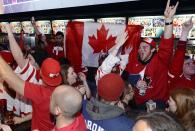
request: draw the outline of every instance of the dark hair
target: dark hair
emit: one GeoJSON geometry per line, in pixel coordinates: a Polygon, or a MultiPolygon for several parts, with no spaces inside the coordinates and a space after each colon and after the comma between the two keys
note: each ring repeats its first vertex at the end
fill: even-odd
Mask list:
{"type": "Polygon", "coordinates": [[[144,121],[145,121],[152,131],[185,131],[184,127],[174,118],[170,116],[170,114],[163,112],[151,112],[153,113],[149,113],[138,117],[136,121],[136,122],[141,120],[144,121]]]}
{"type": "Polygon", "coordinates": [[[39,48],[35,48],[33,53],[30,54],[34,57],[35,61],[39,66],[40,68],[42,64],[45,59],[49,57],[48,53],[44,50],[39,48]]]}
{"type": "Polygon", "coordinates": [[[101,66],[103,62],[108,56],[110,54],[106,53],[105,54],[101,54],[99,57],[98,62],[99,66],[101,66]]]}
{"type": "Polygon", "coordinates": [[[190,59],[190,56],[186,55],[185,55],[184,59],[186,60],[190,59]]]}
{"type": "Polygon", "coordinates": [[[120,98],[122,101],[124,99],[127,94],[128,94],[130,90],[129,86],[129,82],[126,80],[124,80],[125,86],[124,90],[120,98]]]}
{"type": "Polygon", "coordinates": [[[56,36],[62,35],[60,36],[64,37],[64,34],[60,31],[59,30],[56,34],[56,36]]]}
{"type": "Polygon", "coordinates": [[[69,85],[68,80],[67,82],[68,73],[68,69],[72,66],[65,64],[67,65],[62,65],[61,68],[61,73],[63,81],[63,84],[69,85]]]}

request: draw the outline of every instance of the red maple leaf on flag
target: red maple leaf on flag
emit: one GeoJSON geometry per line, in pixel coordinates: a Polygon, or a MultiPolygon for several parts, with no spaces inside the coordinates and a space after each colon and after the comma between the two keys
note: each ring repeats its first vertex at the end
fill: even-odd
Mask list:
{"type": "Polygon", "coordinates": [[[115,45],[115,42],[117,37],[115,35],[114,37],[111,35],[107,38],[108,33],[109,29],[106,29],[104,25],[102,25],[100,29],[97,29],[97,38],[93,35],[94,36],[89,36],[89,43],[94,50],[94,53],[98,53],[102,51],[106,53],[107,53],[110,48],[114,45],[115,45]]]}

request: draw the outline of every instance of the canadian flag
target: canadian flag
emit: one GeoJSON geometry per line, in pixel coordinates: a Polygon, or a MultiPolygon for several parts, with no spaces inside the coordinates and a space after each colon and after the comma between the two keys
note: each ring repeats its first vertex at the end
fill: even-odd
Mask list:
{"type": "Polygon", "coordinates": [[[65,37],[65,48],[64,46],[66,56],[70,63],[74,68],[76,72],[80,72],[82,67],[97,67],[99,66],[98,61],[100,53],[103,52],[105,53],[110,51],[108,50],[112,48],[112,46],[116,44],[116,38],[120,35],[126,30],[128,30],[128,33],[129,37],[124,46],[129,46],[130,44],[134,46],[136,46],[138,42],[139,44],[141,32],[142,27],[137,25],[128,25],[128,26],[120,24],[103,24],[99,23],[79,22],[74,21],[68,23],[66,28],[65,37]]]}

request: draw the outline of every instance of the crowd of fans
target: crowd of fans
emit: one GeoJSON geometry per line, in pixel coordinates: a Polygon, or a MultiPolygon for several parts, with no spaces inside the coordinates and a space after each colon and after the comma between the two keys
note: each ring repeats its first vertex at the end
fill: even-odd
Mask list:
{"type": "MultiPolygon", "coordinates": [[[[34,18],[32,18],[32,24],[35,30],[38,41],[35,47],[20,46],[16,40],[9,24],[5,26],[8,37],[10,50],[1,50],[0,63],[0,101],[6,100],[6,111],[14,111],[13,124],[17,125],[31,120],[31,126],[26,130],[39,131],[84,131],[88,130],[97,131],[155,131],[195,131],[195,76],[195,62],[189,57],[185,55],[188,32],[193,28],[192,18],[182,24],[182,33],[176,48],[174,48],[173,23],[174,16],[179,3],[175,5],[170,5],[170,0],[168,0],[164,13],[165,23],[164,30],[158,50],[156,47],[156,42],[150,38],[143,38],[138,47],[126,47],[122,54],[122,48],[128,38],[128,32],[124,31],[121,35],[117,37],[116,43],[108,54],[101,56],[99,60],[99,66],[96,74],[94,84],[96,89],[96,93],[92,94],[94,87],[91,88],[85,72],[76,73],[66,58],[64,46],[64,34],[61,32],[56,32],[54,41],[49,41],[36,27],[34,18]],[[13,96],[9,90],[15,91],[13,96]]],[[[9,123],[0,124],[1,130],[10,131],[9,123]]],[[[3,14],[2,8],[0,13],[3,14]]]]}

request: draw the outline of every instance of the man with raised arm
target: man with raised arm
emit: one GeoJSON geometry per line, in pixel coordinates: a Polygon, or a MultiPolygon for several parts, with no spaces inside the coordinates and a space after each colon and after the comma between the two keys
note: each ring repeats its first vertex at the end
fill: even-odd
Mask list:
{"type": "Polygon", "coordinates": [[[166,100],[167,100],[168,96],[168,87],[167,83],[168,79],[167,72],[168,74],[168,66],[173,52],[173,48],[174,40],[172,33],[173,33],[173,18],[175,14],[177,7],[179,3],[177,2],[175,6],[170,6],[170,0],[168,0],[165,11],[164,12],[165,21],[164,34],[161,38],[161,44],[160,42],[158,53],[155,48],[156,44],[153,39],[149,38],[147,38],[143,39],[139,46],[137,53],[133,57],[130,56],[130,61],[126,69],[129,73],[129,80],[132,86],[134,87],[135,91],[135,96],[134,94],[136,105],[137,103],[137,107],[141,109],[145,109],[145,103],[149,100],[151,99],[157,103],[157,108],[164,108],[166,100]],[[131,58],[133,59],[132,61],[131,58]]]}
{"type": "MultiPolygon", "coordinates": [[[[8,23],[5,27],[7,31],[8,35],[10,49],[13,56],[18,66],[16,68],[14,72],[22,79],[33,83],[41,84],[42,82],[42,80],[40,78],[39,70],[35,61],[35,60],[31,54],[27,54],[25,57],[19,45],[16,41],[9,24],[8,23]]],[[[15,124],[19,124],[26,121],[31,120],[32,116],[32,110],[31,101],[18,94],[16,94],[15,102],[14,107],[14,113],[20,117],[14,117],[14,122],[15,124]]]]}
{"type": "Polygon", "coordinates": [[[51,58],[48,58],[43,62],[40,70],[42,79],[43,81],[43,85],[38,85],[31,83],[30,83],[19,78],[12,70],[2,58],[0,55],[0,77],[7,82],[9,86],[19,94],[31,100],[33,109],[32,116],[32,123],[31,130],[37,129],[41,131],[48,131],[53,129],[54,125],[53,121],[51,120],[49,107],[50,101],[50,97],[55,87],[61,84],[62,78],[60,74],[60,70],[61,70],[59,62],[51,58]]]}
{"type": "Polygon", "coordinates": [[[32,17],[32,24],[35,30],[35,32],[39,39],[40,40],[44,43],[45,49],[50,56],[51,57],[63,63],[66,63],[67,62],[65,58],[64,43],[64,36],[63,32],[58,31],[55,35],[55,42],[51,42],[47,40],[46,36],[40,32],[36,26],[36,23],[34,17],[32,17]]]}
{"type": "Polygon", "coordinates": [[[116,44],[113,46],[108,55],[103,61],[101,64],[101,59],[100,57],[99,63],[100,65],[97,71],[96,76],[96,84],[97,84],[99,79],[105,75],[111,73],[111,72],[116,73],[121,75],[124,70],[125,69],[128,62],[130,51],[131,53],[132,48],[128,47],[129,48],[125,48],[125,54],[121,55],[121,53],[122,47],[128,38],[128,34],[127,32],[123,32],[120,36],[117,37],[116,44]]]}
{"type": "Polygon", "coordinates": [[[182,32],[179,41],[177,45],[177,48],[173,57],[172,62],[170,66],[169,73],[170,79],[168,83],[170,84],[170,90],[174,89],[175,88],[181,88],[186,87],[195,89],[195,62],[189,56],[185,56],[186,51],[187,37],[189,33],[193,26],[192,18],[191,16],[190,20],[189,20],[182,24],[182,32]]]}

